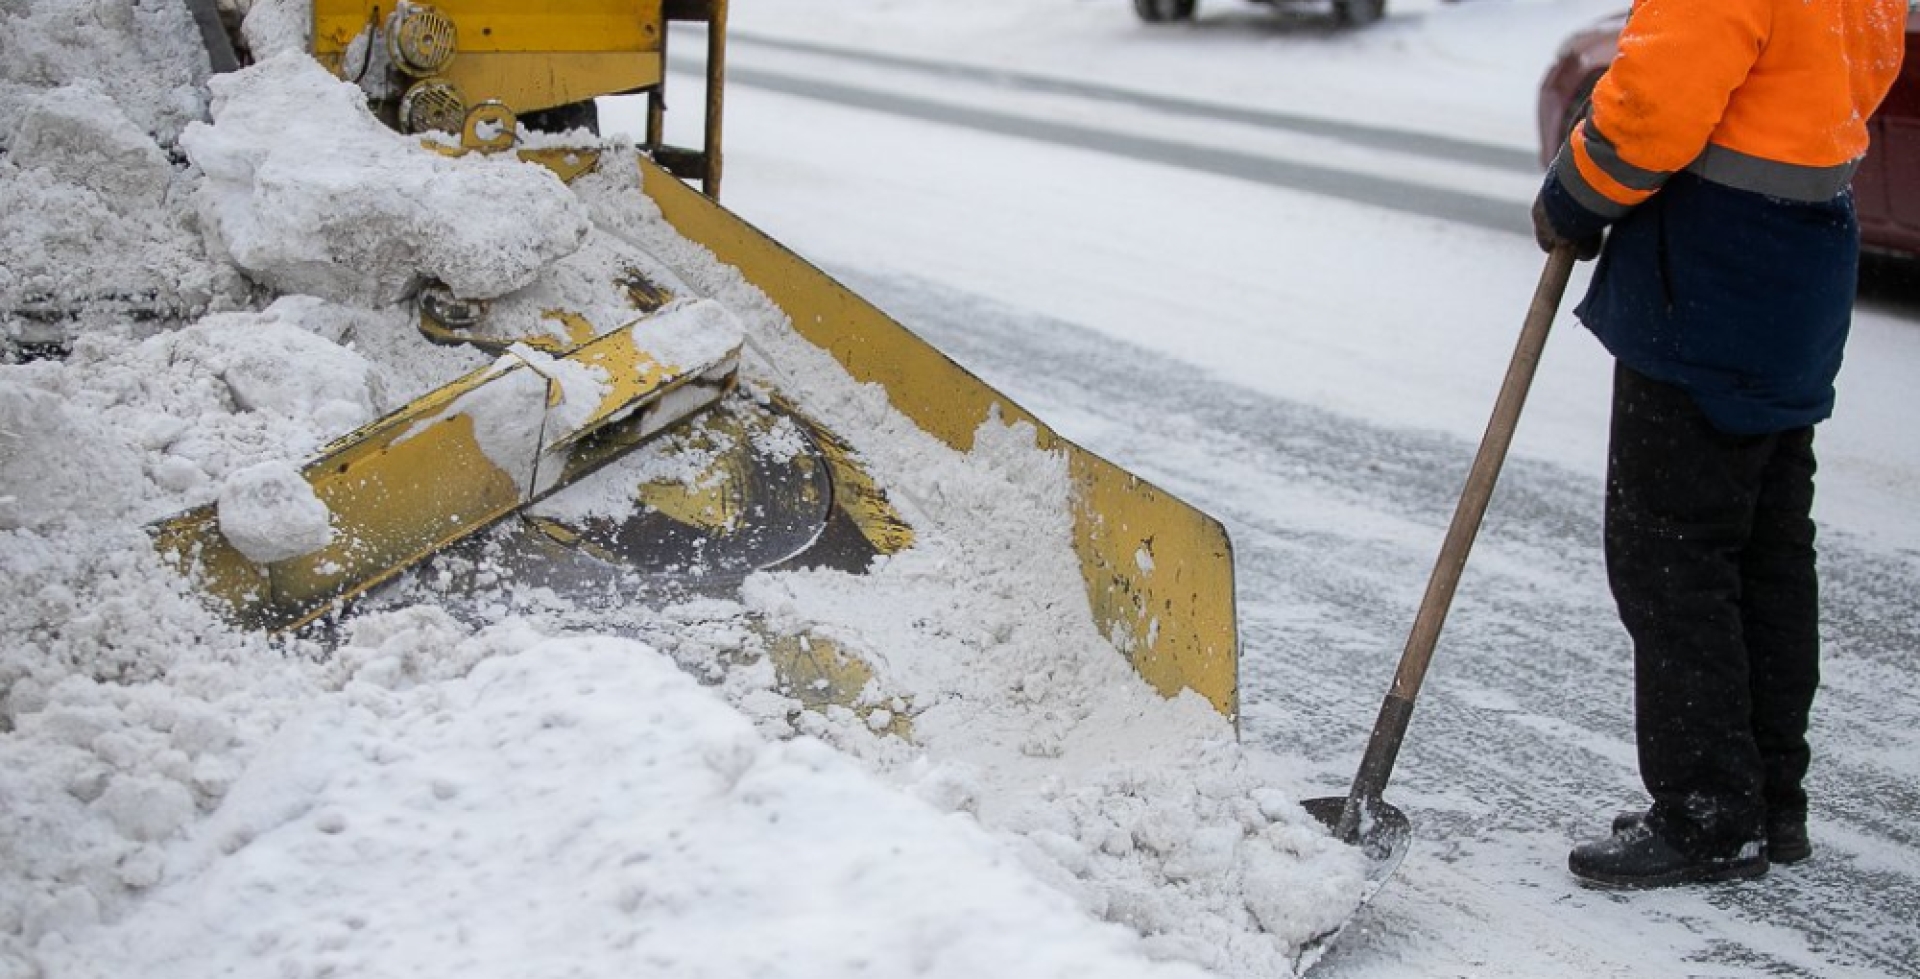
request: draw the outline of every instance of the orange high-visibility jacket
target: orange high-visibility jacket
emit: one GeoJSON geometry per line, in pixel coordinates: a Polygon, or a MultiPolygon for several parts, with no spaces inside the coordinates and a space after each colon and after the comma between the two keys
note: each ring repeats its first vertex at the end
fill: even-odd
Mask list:
{"type": "Polygon", "coordinates": [[[1637,0],[1621,36],[1619,55],[1594,89],[1591,115],[1573,133],[1553,167],[1574,200],[1609,222],[1652,195],[1672,173],[1686,168],[1709,181],[1782,199],[1813,202],[1829,200],[1845,189],[1868,146],[1866,121],[1895,81],[1903,50],[1908,0],[1637,0]]]}

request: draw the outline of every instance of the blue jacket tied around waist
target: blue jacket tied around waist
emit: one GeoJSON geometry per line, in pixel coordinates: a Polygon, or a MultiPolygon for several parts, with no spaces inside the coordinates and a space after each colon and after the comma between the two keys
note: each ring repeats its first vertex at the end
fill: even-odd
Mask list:
{"type": "MultiPolygon", "coordinates": [[[[1816,204],[1787,200],[1722,185],[1685,171],[1674,174],[1658,192],[1616,221],[1577,314],[1617,359],[1639,373],[1687,390],[1717,428],[1732,434],[1757,435],[1804,427],[1830,417],[1857,283],[1859,238],[1850,190],[1816,204]]],[[[1556,174],[1548,177],[1542,198],[1555,227],[1571,235],[1597,233],[1607,222],[1572,198],[1556,174]]]]}

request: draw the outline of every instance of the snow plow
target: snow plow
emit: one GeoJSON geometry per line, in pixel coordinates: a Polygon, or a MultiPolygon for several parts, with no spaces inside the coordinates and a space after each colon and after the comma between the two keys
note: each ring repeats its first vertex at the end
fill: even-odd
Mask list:
{"type": "MultiPolygon", "coordinates": [[[[411,285],[419,330],[437,343],[473,347],[498,359],[327,445],[298,470],[166,521],[155,529],[156,544],[241,624],[281,632],[336,621],[420,562],[467,547],[491,547],[495,566],[562,592],[607,587],[726,589],[760,568],[833,567],[852,572],[912,544],[913,530],[844,442],[786,391],[737,392],[742,337],[660,257],[620,243],[601,264],[594,308],[564,308],[492,287],[427,280],[411,285]],[[539,517],[530,508],[666,431],[726,444],[708,457],[699,476],[629,486],[642,505],[620,521],[539,517]],[[782,426],[800,449],[772,460],[739,433],[782,426]],[[284,516],[303,507],[322,515],[302,538],[284,516]],[[249,519],[275,528],[250,541],[249,519]]],[[[671,227],[731,268],[789,318],[795,330],[932,437],[965,452],[987,418],[1032,424],[1039,448],[1064,455],[1072,479],[1073,538],[1095,623],[1132,668],[1165,696],[1191,689],[1229,719],[1238,715],[1237,646],[1230,542],[1216,520],[1070,442],[871,305],[718,204],[726,0],[575,0],[522,10],[487,2],[398,3],[316,0],[311,8],[310,58],[363,91],[374,116],[442,156],[517,155],[568,183],[611,166],[625,166],[671,227]],[[688,150],[663,141],[668,24],[687,20],[707,27],[705,145],[688,150]],[[592,125],[591,98],[645,93],[650,129],[638,156],[615,157],[584,129],[539,134],[523,121],[540,118],[592,125]]],[[[235,9],[192,2],[216,72],[251,61],[235,9]]]]}
{"type": "MultiPolygon", "coordinates": [[[[1383,877],[1392,860],[1330,836],[1286,790],[1274,759],[1240,744],[1233,554],[1219,522],[1082,448],[718,202],[727,5],[666,0],[376,5],[338,0],[169,0],[130,20],[123,0],[88,0],[83,31],[64,0],[8,15],[0,106],[0,195],[14,208],[0,290],[0,507],[7,634],[28,661],[3,677],[9,742],[57,740],[63,727],[10,721],[114,685],[179,682],[249,713],[221,751],[239,758],[289,758],[262,740],[399,695],[433,702],[511,659],[535,676],[555,649],[592,646],[596,673],[676,676],[689,699],[722,703],[730,734],[684,759],[702,793],[761,827],[765,795],[736,789],[755,756],[790,753],[796,772],[838,765],[964,837],[981,859],[1031,877],[1136,955],[1195,962],[1229,975],[1280,975],[1306,967],[1383,877]],[[703,25],[706,118],[691,149],[664,139],[669,25],[703,25]],[[646,110],[644,135],[610,140],[594,132],[595,105],[646,110]]],[[[142,843],[193,823],[262,763],[167,768],[170,823],[113,828],[142,843]]],[[[633,763],[630,751],[578,752],[571,678],[529,739],[598,779],[633,763]]],[[[822,852],[822,872],[879,895],[864,866],[906,867],[886,840],[846,839],[874,862],[822,852]]],[[[623,730],[656,732],[677,722],[650,702],[605,720],[623,730]]],[[[821,920],[816,888],[784,920],[821,920]]],[[[69,807],[69,777],[35,780],[69,807]]],[[[511,688],[494,694],[515,712],[532,708],[511,688]]],[[[93,818],[147,813],[139,798],[93,818]]]]}

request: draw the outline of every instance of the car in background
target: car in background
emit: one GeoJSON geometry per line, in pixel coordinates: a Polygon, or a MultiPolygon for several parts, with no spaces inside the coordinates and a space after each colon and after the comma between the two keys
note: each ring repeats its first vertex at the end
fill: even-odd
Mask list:
{"type": "MultiPolygon", "coordinates": [[[[1163,23],[1192,20],[1196,14],[1197,0],[1134,0],[1135,10],[1140,19],[1149,23],[1163,23]]],[[[1384,15],[1386,0],[1331,0],[1331,9],[1336,23],[1348,26],[1359,26],[1378,20],[1384,15]]],[[[1255,2],[1277,6],[1295,3],[1297,0],[1251,0],[1255,2]]]]}
{"type": "MultiPolygon", "coordinates": [[[[1871,147],[1853,182],[1864,247],[1920,258],[1920,11],[1909,15],[1906,30],[1906,50],[1900,75],[1869,126],[1871,147]]],[[[1587,114],[1594,85],[1618,52],[1618,38],[1628,16],[1622,11],[1573,34],[1562,45],[1541,83],[1538,100],[1539,154],[1543,166],[1551,162],[1573,126],[1587,114]]]]}

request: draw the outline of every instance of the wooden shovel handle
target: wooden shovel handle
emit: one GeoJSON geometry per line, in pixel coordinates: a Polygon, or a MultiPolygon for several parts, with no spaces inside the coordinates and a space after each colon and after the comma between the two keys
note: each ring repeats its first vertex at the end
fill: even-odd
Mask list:
{"type": "Polygon", "coordinates": [[[1336,832],[1349,843],[1357,838],[1366,803],[1380,799],[1388,781],[1452,600],[1510,445],[1553,320],[1560,305],[1576,258],[1572,246],[1561,246],[1549,254],[1490,419],[1426,589],[1391,688],[1383,704],[1336,832]]]}

